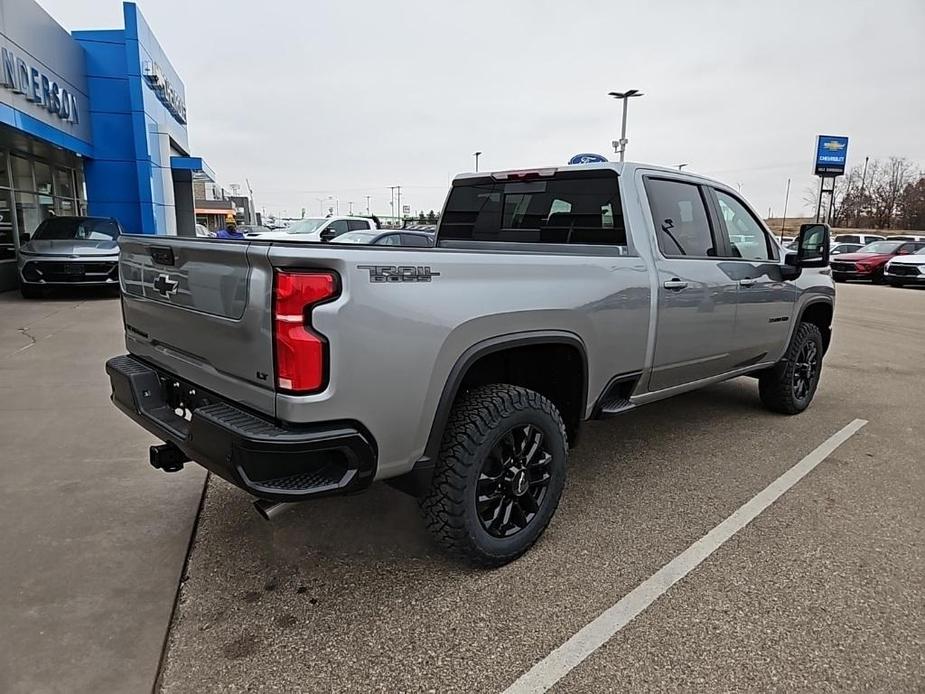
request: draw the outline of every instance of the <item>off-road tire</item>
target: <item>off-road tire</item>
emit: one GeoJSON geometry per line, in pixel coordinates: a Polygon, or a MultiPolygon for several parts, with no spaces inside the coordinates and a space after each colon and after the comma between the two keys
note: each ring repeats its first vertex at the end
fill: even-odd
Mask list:
{"type": "Polygon", "coordinates": [[[815,324],[804,322],[799,324],[793,335],[786,354],[775,366],[762,373],[759,377],[759,395],[764,406],[771,411],[790,415],[799,414],[807,408],[813,399],[820,378],[823,352],[823,343],[821,331],[815,324]],[[807,393],[804,397],[798,397],[795,392],[795,382],[797,375],[799,357],[808,344],[815,345],[817,362],[807,393]]]}
{"type": "Polygon", "coordinates": [[[469,564],[484,567],[495,567],[511,562],[529,549],[543,533],[556,509],[565,483],[568,445],[565,427],[556,407],[539,393],[513,385],[497,384],[475,388],[458,400],[451,413],[443,438],[430,489],[419,501],[427,527],[438,543],[451,555],[469,564]],[[545,495],[533,517],[523,529],[508,537],[497,537],[489,534],[479,517],[476,501],[479,476],[490,452],[512,429],[529,425],[542,431],[544,444],[552,459],[548,464],[549,478],[545,495]]]}

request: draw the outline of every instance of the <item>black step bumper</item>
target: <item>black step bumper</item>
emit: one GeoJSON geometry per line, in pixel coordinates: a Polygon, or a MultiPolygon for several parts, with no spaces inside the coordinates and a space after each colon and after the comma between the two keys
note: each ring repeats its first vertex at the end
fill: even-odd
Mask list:
{"type": "MultiPolygon", "coordinates": [[[[289,502],[325,495],[354,492],[366,487],[375,478],[376,450],[372,437],[360,425],[350,422],[333,422],[308,425],[284,426],[246,411],[129,355],[111,358],[106,365],[112,388],[112,401],[121,410],[149,432],[178,449],[187,458],[198,463],[235,485],[261,498],[289,502]],[[189,418],[177,414],[178,407],[190,412],[189,418]]],[[[152,464],[165,457],[163,451],[152,451],[152,464]]]]}

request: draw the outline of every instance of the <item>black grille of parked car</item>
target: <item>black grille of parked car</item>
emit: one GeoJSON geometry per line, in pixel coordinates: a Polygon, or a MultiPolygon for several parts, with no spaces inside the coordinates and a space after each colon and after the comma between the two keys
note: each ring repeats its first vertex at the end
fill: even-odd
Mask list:
{"type": "Polygon", "coordinates": [[[836,263],[834,262],[830,264],[833,271],[842,272],[848,272],[856,270],[853,264],[845,263],[836,263]]]}
{"type": "Polygon", "coordinates": [[[890,266],[889,271],[890,274],[904,276],[915,276],[920,274],[917,266],[895,264],[890,266]]]}
{"type": "Polygon", "coordinates": [[[78,260],[72,261],[33,261],[26,263],[23,269],[23,274],[27,280],[33,281],[44,280],[48,282],[103,282],[109,279],[118,279],[117,263],[112,261],[94,261],[82,262],[78,260]]]}

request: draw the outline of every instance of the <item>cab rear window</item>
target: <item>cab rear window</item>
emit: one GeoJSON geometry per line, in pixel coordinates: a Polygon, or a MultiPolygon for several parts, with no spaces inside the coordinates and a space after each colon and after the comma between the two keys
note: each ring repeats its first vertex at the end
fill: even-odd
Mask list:
{"type": "Polygon", "coordinates": [[[627,246],[627,239],[617,177],[613,172],[594,172],[593,175],[572,175],[542,180],[515,181],[482,179],[455,184],[449,196],[441,221],[439,236],[440,240],[550,244],[570,244],[627,246]]]}

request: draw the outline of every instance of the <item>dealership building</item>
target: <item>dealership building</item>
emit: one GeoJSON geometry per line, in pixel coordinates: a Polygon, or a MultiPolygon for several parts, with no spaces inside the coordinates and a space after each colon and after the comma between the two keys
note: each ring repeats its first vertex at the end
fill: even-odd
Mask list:
{"type": "Polygon", "coordinates": [[[125,230],[132,233],[193,235],[195,231],[194,180],[214,180],[213,174],[201,158],[190,155],[184,85],[134,2],[123,3],[123,28],[67,32],[33,0],[0,0],[0,249],[0,291],[17,286],[15,259],[23,234],[29,234],[48,216],[84,214],[117,218],[125,230]]]}

